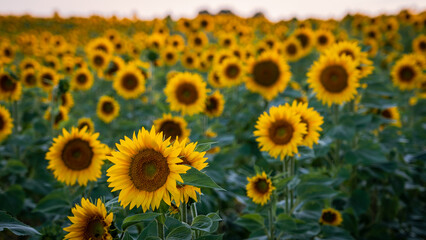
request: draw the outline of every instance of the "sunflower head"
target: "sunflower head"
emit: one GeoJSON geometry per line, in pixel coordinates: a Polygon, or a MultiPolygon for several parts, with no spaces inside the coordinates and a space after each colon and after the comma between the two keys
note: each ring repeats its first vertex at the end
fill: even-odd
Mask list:
{"type": "Polygon", "coordinates": [[[292,62],[297,61],[303,56],[302,53],[302,47],[300,43],[296,38],[292,37],[285,40],[282,45],[282,55],[288,60],[292,62]]]}
{"type": "Polygon", "coordinates": [[[13,119],[12,119],[9,111],[4,107],[0,105],[0,142],[7,138],[12,132],[13,128],[13,119]]]}
{"type": "Polygon", "coordinates": [[[285,106],[271,107],[269,114],[265,112],[260,116],[256,124],[254,134],[259,145],[261,151],[267,151],[273,157],[277,158],[279,155],[282,161],[285,156],[292,156],[299,151],[297,147],[303,143],[303,137],[307,132],[306,124],[301,121],[301,116],[294,109],[287,105],[285,106]]]}
{"type": "Polygon", "coordinates": [[[391,71],[392,80],[395,86],[396,86],[401,90],[411,90],[419,86],[422,76],[422,72],[415,62],[410,58],[402,58],[396,62],[391,71]]]}
{"type": "Polygon", "coordinates": [[[22,88],[21,82],[16,80],[10,75],[7,73],[0,70],[0,100],[11,101],[16,101],[20,99],[21,98],[22,88]]]}
{"type": "Polygon", "coordinates": [[[176,187],[177,181],[184,182],[179,174],[184,174],[190,167],[183,165],[177,165],[183,161],[177,157],[182,149],[169,146],[170,140],[163,140],[163,134],[155,131],[153,126],[150,132],[143,128],[139,130],[138,135],[134,134],[132,139],[125,137],[125,140],[120,140],[120,144],[116,144],[118,151],[112,152],[112,156],[107,158],[114,164],[107,171],[109,186],[113,188],[112,191],[116,191],[120,190],[119,201],[124,208],[130,204],[130,209],[141,206],[144,212],[150,208],[154,210],[159,207],[162,200],[170,206],[171,202],[170,193],[174,199],[179,198],[179,193],[176,187]]]}
{"type": "Polygon", "coordinates": [[[412,47],[414,52],[421,54],[426,54],[426,35],[422,34],[414,39],[412,43],[412,47]]]}
{"type": "Polygon", "coordinates": [[[93,81],[93,76],[89,69],[87,68],[79,68],[74,74],[71,80],[71,88],[75,90],[80,90],[84,91],[88,90],[92,87],[94,80],[93,81]]]}
{"type": "Polygon", "coordinates": [[[53,87],[57,85],[59,81],[59,78],[55,70],[48,68],[42,68],[38,73],[38,84],[41,88],[47,92],[50,92],[53,88],[53,87]]]}
{"type": "Polygon", "coordinates": [[[218,91],[215,91],[214,93],[207,97],[205,105],[204,113],[208,116],[211,117],[217,117],[221,115],[224,109],[224,106],[225,104],[223,95],[218,91]]]}
{"type": "Polygon", "coordinates": [[[69,217],[69,218],[72,223],[69,227],[64,228],[65,232],[69,232],[65,237],[65,239],[81,239],[104,240],[108,240],[113,239],[109,232],[109,229],[112,223],[113,219],[113,213],[108,214],[104,204],[100,199],[98,199],[96,205],[90,202],[88,199],[82,198],[81,201],[81,206],[77,206],[72,209],[73,216],[69,217]]]}
{"type": "Polygon", "coordinates": [[[184,118],[176,116],[174,117],[170,114],[164,114],[163,117],[154,121],[154,124],[158,132],[162,132],[165,139],[169,139],[169,137],[172,142],[177,138],[184,139],[190,136],[190,129],[187,129],[187,123],[184,119],[184,118]]]}
{"type": "Polygon", "coordinates": [[[34,70],[34,69],[29,68],[31,69],[29,69],[22,71],[21,77],[21,81],[25,87],[31,88],[37,86],[37,76],[34,70]]]}
{"type": "Polygon", "coordinates": [[[97,114],[100,119],[106,123],[109,123],[116,118],[119,114],[120,107],[118,103],[114,98],[107,96],[103,96],[99,99],[97,107],[97,114]]]}
{"type": "Polygon", "coordinates": [[[321,216],[319,220],[320,223],[326,225],[336,226],[340,225],[343,220],[340,212],[332,208],[326,208],[328,209],[323,209],[322,212],[321,216]]]}
{"type": "Polygon", "coordinates": [[[80,131],[81,130],[84,128],[86,128],[87,132],[92,133],[94,132],[94,125],[93,121],[89,118],[81,118],[78,120],[77,127],[80,131]]]}
{"type": "Polygon", "coordinates": [[[199,112],[203,111],[206,98],[206,91],[207,93],[206,84],[202,78],[199,74],[194,74],[186,72],[177,74],[168,82],[164,91],[167,97],[167,101],[171,104],[170,105],[171,110],[180,111],[184,114],[192,115],[199,112]]]}
{"type": "MultiPolygon", "coordinates": [[[[68,120],[68,112],[69,112],[67,108],[63,106],[61,106],[60,105],[59,110],[55,116],[54,115],[53,124],[53,128],[57,130],[61,123],[68,120]]],[[[45,120],[50,121],[51,119],[51,110],[52,109],[48,108],[45,113],[44,116],[45,120]]]]}
{"type": "Polygon", "coordinates": [[[63,134],[53,139],[54,142],[46,155],[46,158],[49,162],[48,169],[54,170],[53,171],[55,178],[62,182],[64,182],[68,185],[72,185],[77,182],[80,185],[86,186],[88,181],[96,181],[101,175],[101,169],[106,153],[104,144],[100,143],[97,139],[99,135],[98,133],[92,134],[86,132],[86,127],[80,130],[73,127],[70,133],[65,129],[61,130],[63,134]]]}
{"type": "Polygon", "coordinates": [[[291,75],[288,64],[275,52],[265,52],[259,57],[254,61],[250,64],[249,71],[250,77],[246,79],[246,87],[251,91],[259,93],[267,100],[271,100],[277,96],[281,92],[285,89],[290,79],[291,75]]]}
{"type": "Polygon", "coordinates": [[[231,57],[233,58],[226,58],[218,67],[218,73],[220,74],[220,78],[224,80],[225,81],[223,81],[226,86],[233,86],[237,85],[243,81],[244,80],[245,72],[245,68],[241,61],[237,58],[235,57],[231,57]]]}
{"type": "Polygon", "coordinates": [[[397,107],[392,107],[380,111],[380,115],[385,118],[393,121],[392,125],[397,127],[401,127],[401,124],[400,115],[399,111],[397,107]]]}
{"type": "Polygon", "coordinates": [[[271,197],[272,191],[276,189],[275,188],[272,184],[271,178],[270,180],[264,171],[262,174],[257,174],[257,175],[250,178],[247,178],[248,182],[246,186],[247,194],[247,196],[251,198],[254,203],[264,205],[268,202],[271,197]]]}
{"type": "Polygon", "coordinates": [[[131,99],[138,98],[145,90],[145,78],[141,73],[133,64],[122,69],[118,72],[113,84],[113,88],[116,90],[119,95],[126,99],[131,99]]]}

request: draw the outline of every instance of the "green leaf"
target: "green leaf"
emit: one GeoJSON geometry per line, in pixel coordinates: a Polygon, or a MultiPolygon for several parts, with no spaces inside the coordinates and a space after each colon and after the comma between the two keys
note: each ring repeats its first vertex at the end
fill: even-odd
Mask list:
{"type": "Polygon", "coordinates": [[[208,232],[212,233],[217,231],[217,230],[219,226],[219,222],[222,221],[222,220],[218,214],[216,213],[210,213],[206,215],[208,216],[206,217],[210,217],[208,218],[212,219],[212,224],[210,228],[209,227],[208,232]]]}
{"type": "Polygon", "coordinates": [[[217,185],[209,176],[204,173],[199,171],[192,167],[185,174],[181,175],[185,185],[190,185],[198,187],[209,188],[217,189],[220,190],[224,190],[224,189],[217,185]]]}
{"type": "Polygon", "coordinates": [[[59,211],[67,211],[70,209],[71,205],[71,201],[69,200],[69,196],[64,189],[60,189],[56,191],[54,191],[43,198],[39,201],[34,211],[36,211],[48,213],[56,213],[59,211]]]}
{"type": "Polygon", "coordinates": [[[349,151],[349,152],[345,154],[345,160],[349,163],[354,165],[357,164],[371,165],[372,164],[383,163],[387,162],[387,159],[384,153],[379,149],[375,149],[371,147],[367,148],[361,148],[353,151],[349,151]]]}
{"type": "Polygon", "coordinates": [[[242,226],[247,229],[247,230],[252,231],[256,230],[260,228],[264,228],[265,227],[264,223],[264,219],[260,214],[254,213],[252,214],[248,214],[244,215],[237,220],[236,222],[237,224],[242,226]]]}
{"type": "Polygon", "coordinates": [[[11,185],[4,193],[0,192],[0,206],[2,206],[2,209],[5,210],[13,215],[18,215],[22,209],[24,205],[25,195],[25,193],[23,189],[20,185],[11,185]]]}
{"type": "Polygon", "coordinates": [[[303,239],[309,239],[317,235],[320,231],[321,230],[319,224],[316,222],[306,222],[302,220],[296,219],[293,218],[285,214],[280,214],[277,218],[276,226],[289,236],[290,238],[303,239]]]}
{"type": "Polygon", "coordinates": [[[150,236],[155,235],[157,232],[157,223],[155,221],[151,221],[147,226],[146,225],[138,237],[137,240],[144,240],[150,236]]]}
{"type": "Polygon", "coordinates": [[[204,152],[210,150],[213,143],[214,144],[218,142],[206,142],[204,143],[197,144],[197,145],[195,149],[195,151],[200,152],[204,152]]]}
{"type": "Polygon", "coordinates": [[[306,200],[306,199],[310,200],[325,199],[329,199],[333,197],[338,193],[330,187],[328,186],[316,184],[306,183],[301,183],[296,189],[296,190],[298,197],[302,200],[306,200]]]}
{"type": "Polygon", "coordinates": [[[223,239],[223,235],[204,235],[206,236],[202,236],[198,238],[196,239],[198,240],[221,240],[223,239]]]}
{"type": "Polygon", "coordinates": [[[329,226],[325,225],[323,226],[322,227],[322,232],[323,236],[322,240],[354,240],[354,238],[345,230],[341,228],[337,227],[329,226]]]}
{"type": "Polygon", "coordinates": [[[157,216],[161,215],[161,213],[147,212],[149,213],[144,213],[138,214],[131,216],[127,217],[123,220],[122,227],[123,231],[124,231],[129,227],[133,225],[143,221],[147,221],[149,222],[154,220],[157,216]]]}
{"type": "Polygon", "coordinates": [[[191,229],[186,226],[181,226],[174,229],[167,235],[166,240],[190,240],[191,238],[191,229]]]}
{"type": "Polygon", "coordinates": [[[353,208],[358,216],[366,212],[368,209],[370,205],[370,200],[368,192],[365,191],[360,189],[358,189],[352,192],[352,196],[350,198],[350,203],[353,208]]]}
{"type": "Polygon", "coordinates": [[[41,235],[38,231],[31,227],[23,223],[9,215],[5,212],[4,211],[0,211],[0,231],[4,231],[4,229],[8,229],[13,233],[16,235],[20,236],[29,235],[41,235]]]}
{"type": "Polygon", "coordinates": [[[208,217],[203,215],[200,215],[194,218],[192,223],[191,228],[195,230],[199,230],[203,231],[208,232],[213,223],[212,219],[208,217]]]}

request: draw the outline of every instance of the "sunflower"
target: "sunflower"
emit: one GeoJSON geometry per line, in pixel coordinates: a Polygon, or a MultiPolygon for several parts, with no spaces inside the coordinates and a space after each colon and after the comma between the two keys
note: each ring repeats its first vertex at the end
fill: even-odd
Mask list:
{"type": "Polygon", "coordinates": [[[204,113],[210,117],[217,117],[221,115],[224,109],[224,98],[222,94],[218,91],[215,91],[214,93],[207,97],[205,106],[204,113]]]}
{"type": "Polygon", "coordinates": [[[316,94],[317,99],[321,100],[323,104],[327,103],[328,107],[332,104],[341,104],[354,98],[357,93],[357,88],[359,85],[359,74],[353,61],[348,56],[344,55],[340,56],[336,55],[322,55],[313,65],[307,74],[309,86],[316,94]]]}
{"type": "Polygon", "coordinates": [[[154,34],[149,35],[146,41],[147,41],[147,47],[152,50],[157,51],[163,48],[166,42],[165,36],[161,35],[163,34],[156,33],[152,33],[154,34]]]}
{"type": "Polygon", "coordinates": [[[23,71],[22,70],[21,77],[21,81],[24,86],[30,88],[37,86],[37,77],[35,72],[34,69],[30,68],[23,71]]]}
{"type": "Polygon", "coordinates": [[[316,47],[319,51],[323,51],[329,47],[335,42],[335,38],[332,32],[327,30],[321,29],[320,29],[315,32],[315,45],[316,47]]]}
{"type": "Polygon", "coordinates": [[[94,51],[101,51],[108,55],[111,55],[114,51],[114,47],[112,43],[109,39],[105,38],[97,38],[92,40],[87,44],[86,53],[90,53],[94,51]]]}
{"type": "Polygon", "coordinates": [[[121,96],[126,99],[131,99],[138,98],[145,90],[145,78],[138,69],[134,66],[130,65],[125,67],[117,72],[117,74],[114,80],[113,87],[117,93],[121,96]]]}
{"type": "Polygon", "coordinates": [[[104,52],[100,50],[94,50],[88,54],[88,56],[90,64],[93,68],[93,69],[97,71],[98,75],[102,76],[104,74],[102,74],[106,69],[109,65],[110,59],[110,55],[109,55],[104,52]]]}
{"type": "Polygon", "coordinates": [[[188,138],[190,134],[191,130],[187,128],[187,123],[184,119],[184,118],[177,116],[174,117],[170,114],[163,114],[163,117],[154,121],[154,125],[157,130],[158,128],[158,132],[162,132],[165,139],[169,139],[169,136],[171,142],[178,138],[183,139],[188,138]]]}
{"type": "Polygon", "coordinates": [[[398,20],[394,17],[388,17],[385,22],[382,26],[382,28],[384,31],[385,32],[397,32],[399,27],[399,23],[398,20]]]}
{"type": "Polygon", "coordinates": [[[207,44],[208,46],[209,41],[206,34],[203,32],[197,32],[195,33],[191,33],[188,37],[188,45],[195,50],[204,48],[207,44]]]}
{"type": "Polygon", "coordinates": [[[16,81],[12,76],[7,73],[0,70],[0,100],[11,101],[16,101],[20,99],[21,98],[22,88],[21,83],[20,81],[16,81]]]}
{"type": "Polygon", "coordinates": [[[19,67],[21,71],[24,71],[28,69],[32,69],[37,70],[40,66],[40,65],[35,59],[31,58],[25,58],[20,62],[19,67]]]}
{"type": "Polygon", "coordinates": [[[299,41],[302,47],[302,55],[305,56],[311,52],[311,50],[315,43],[314,40],[314,32],[309,28],[299,28],[294,31],[293,36],[295,36],[299,41]]]}
{"type": "Polygon", "coordinates": [[[81,200],[81,207],[77,205],[72,210],[73,216],[69,217],[69,218],[72,223],[69,227],[64,228],[64,231],[69,232],[64,238],[65,239],[78,240],[82,239],[103,240],[111,240],[113,239],[109,232],[109,229],[112,223],[113,219],[113,213],[108,214],[104,204],[99,198],[96,204],[96,206],[87,199],[83,198],[81,200]]]}
{"type": "Polygon", "coordinates": [[[225,86],[224,82],[225,81],[221,79],[217,69],[213,69],[209,72],[208,77],[208,81],[210,85],[216,88],[221,88],[225,86]]]}
{"type": "Polygon", "coordinates": [[[167,66],[172,66],[176,64],[179,59],[178,58],[178,53],[175,48],[171,47],[166,47],[161,53],[161,58],[167,66]]]}
{"type": "Polygon", "coordinates": [[[235,57],[231,57],[233,58],[228,58],[223,61],[218,67],[218,72],[220,75],[220,79],[223,79],[223,84],[226,86],[234,86],[239,84],[242,82],[245,75],[245,68],[243,64],[240,60],[235,57]]]}
{"type": "Polygon", "coordinates": [[[77,127],[80,130],[84,128],[85,127],[86,127],[86,131],[89,133],[93,133],[95,129],[94,130],[94,125],[93,121],[89,118],[81,118],[78,120],[77,127]]]}
{"type": "Polygon", "coordinates": [[[340,212],[332,208],[326,208],[328,209],[323,209],[322,212],[321,216],[319,220],[320,223],[326,225],[337,226],[341,224],[343,220],[341,215],[340,212]]]}
{"type": "Polygon", "coordinates": [[[167,100],[170,104],[170,109],[174,111],[180,111],[184,114],[192,115],[200,112],[204,110],[204,106],[206,98],[206,91],[207,93],[206,84],[202,78],[199,74],[194,74],[186,72],[184,73],[179,73],[168,82],[164,91],[167,97],[167,100]]]}
{"type": "MultiPolygon", "coordinates": [[[[67,121],[68,119],[68,109],[60,105],[59,110],[55,116],[53,122],[53,127],[54,129],[58,129],[59,125],[64,121],[67,121]]],[[[45,111],[44,118],[44,119],[50,122],[51,118],[51,109],[49,108],[45,111]]]]}
{"type": "Polygon", "coordinates": [[[4,42],[0,44],[0,59],[2,59],[2,63],[3,62],[7,64],[12,62],[15,58],[15,47],[9,43],[8,42],[4,42]]]}
{"type": "Polygon", "coordinates": [[[102,96],[99,100],[97,106],[97,114],[100,119],[106,123],[109,123],[116,118],[119,114],[120,107],[118,103],[114,98],[107,96],[102,96]]]}
{"type": "Polygon", "coordinates": [[[392,125],[393,125],[397,127],[401,127],[400,115],[399,111],[397,107],[393,107],[385,109],[381,111],[380,110],[380,115],[385,118],[393,121],[392,125]]]}
{"type": "Polygon", "coordinates": [[[120,38],[120,34],[117,30],[113,29],[110,29],[106,30],[106,31],[104,35],[110,42],[114,42],[116,39],[120,38]]]}
{"type": "Polygon", "coordinates": [[[105,80],[113,80],[117,72],[121,70],[125,65],[125,64],[124,60],[120,57],[119,56],[116,56],[112,57],[110,62],[106,70],[105,71],[105,80]]]}
{"type": "Polygon", "coordinates": [[[154,126],[150,132],[143,128],[136,134],[134,134],[132,139],[125,137],[125,140],[120,140],[120,144],[116,144],[119,151],[112,152],[112,156],[107,158],[114,164],[107,171],[109,186],[113,188],[112,191],[116,191],[121,190],[119,194],[119,200],[122,206],[127,207],[130,203],[130,208],[142,206],[143,212],[147,211],[150,207],[154,210],[159,207],[162,200],[170,206],[171,204],[170,193],[174,199],[179,199],[179,192],[176,186],[176,181],[183,182],[180,174],[184,174],[190,167],[177,164],[184,162],[178,157],[182,149],[169,146],[170,140],[163,140],[163,133],[156,133],[154,126]]]}
{"type": "Polygon", "coordinates": [[[236,43],[235,35],[232,33],[221,33],[218,37],[219,41],[219,45],[225,48],[229,48],[235,45],[236,43]]]}
{"type": "Polygon", "coordinates": [[[9,111],[4,107],[0,105],[0,142],[7,138],[12,132],[13,126],[13,119],[12,119],[9,111]]]}
{"type": "Polygon", "coordinates": [[[139,60],[135,60],[128,62],[128,66],[132,66],[137,68],[144,77],[145,80],[149,79],[151,76],[151,72],[149,71],[151,64],[149,62],[145,62],[141,61],[138,59],[139,60]]]}
{"type": "Polygon", "coordinates": [[[180,60],[183,66],[188,69],[194,69],[198,67],[199,62],[199,58],[196,53],[197,52],[189,51],[184,51],[184,52],[181,56],[180,60]]]}
{"type": "Polygon", "coordinates": [[[94,81],[93,76],[89,69],[87,68],[79,68],[74,74],[71,80],[71,88],[75,90],[80,90],[84,91],[89,90],[92,86],[94,81]]]}
{"type": "Polygon", "coordinates": [[[254,203],[264,205],[269,201],[271,197],[272,191],[276,189],[272,184],[271,178],[270,180],[264,171],[262,174],[257,174],[257,175],[250,178],[249,177],[247,178],[248,182],[247,186],[246,184],[247,195],[250,199],[251,198],[254,203]]]}
{"type": "Polygon", "coordinates": [[[364,28],[364,39],[369,39],[380,40],[381,34],[380,30],[379,30],[378,26],[370,25],[369,25],[364,28]]]}
{"type": "Polygon", "coordinates": [[[64,74],[71,75],[73,73],[75,66],[74,60],[73,58],[69,56],[64,56],[66,57],[63,57],[62,63],[63,71],[66,73],[64,74]]]}
{"type": "Polygon", "coordinates": [[[288,64],[277,53],[273,52],[265,52],[259,57],[254,61],[251,64],[248,71],[251,76],[246,79],[246,88],[254,92],[260,93],[265,99],[270,100],[276,97],[279,93],[284,91],[290,79],[291,75],[288,64]]]}
{"type": "Polygon", "coordinates": [[[119,37],[120,38],[118,38],[113,42],[114,48],[116,54],[125,54],[128,48],[127,46],[127,42],[123,39],[119,37]]]}
{"type": "Polygon", "coordinates": [[[45,66],[52,69],[57,71],[60,70],[61,66],[61,64],[58,58],[58,57],[52,55],[48,55],[46,56],[45,56],[43,61],[44,65],[45,66]]]}
{"type": "Polygon", "coordinates": [[[364,57],[360,47],[356,41],[343,41],[336,43],[329,47],[324,53],[326,55],[331,55],[336,54],[339,56],[345,55],[349,57],[358,66],[360,63],[361,58],[364,57]]]}
{"type": "Polygon", "coordinates": [[[421,69],[417,66],[416,62],[409,58],[402,58],[396,62],[391,71],[391,75],[393,83],[397,87],[402,90],[410,90],[414,89],[419,86],[421,81],[422,73],[421,69]]]}
{"type": "Polygon", "coordinates": [[[300,43],[296,38],[292,37],[290,37],[284,41],[281,47],[282,47],[282,51],[281,51],[284,58],[291,62],[295,62],[299,60],[302,56],[302,47],[300,43]]]}
{"type": "Polygon", "coordinates": [[[44,67],[43,69],[42,67],[38,73],[38,84],[44,91],[49,92],[58,84],[59,80],[59,78],[57,74],[54,69],[44,67]]]}
{"type": "Polygon", "coordinates": [[[185,46],[185,42],[182,36],[177,34],[175,35],[171,35],[167,40],[167,45],[172,47],[177,51],[179,52],[184,50],[185,46]]]}
{"type": "Polygon", "coordinates": [[[56,138],[53,139],[54,142],[46,155],[46,159],[49,161],[48,168],[52,170],[54,175],[57,180],[65,183],[68,185],[74,185],[77,181],[79,185],[86,186],[88,181],[96,181],[101,175],[101,168],[104,161],[106,152],[104,144],[97,140],[99,133],[91,134],[87,132],[85,128],[78,130],[77,128],[73,127],[70,133],[66,129],[62,129],[62,134],[56,138]]]}
{"type": "Polygon", "coordinates": [[[368,47],[368,50],[366,51],[369,57],[375,57],[377,55],[379,48],[377,41],[376,41],[372,39],[368,39],[364,41],[364,45],[368,47]]]}
{"type": "Polygon", "coordinates": [[[194,26],[195,25],[197,29],[203,30],[209,32],[213,31],[214,29],[214,17],[208,14],[201,14],[196,17],[194,26]]]}
{"type": "Polygon", "coordinates": [[[312,148],[313,144],[318,142],[319,138],[319,132],[322,131],[321,125],[323,124],[323,117],[316,111],[312,108],[308,108],[308,103],[304,103],[294,100],[291,106],[286,103],[286,107],[291,107],[296,113],[300,115],[301,119],[301,122],[306,124],[307,133],[303,135],[303,140],[301,144],[312,148]]]}
{"type": "Polygon", "coordinates": [[[426,55],[426,35],[422,34],[414,39],[412,43],[412,47],[414,52],[419,54],[423,54],[426,55]]]}
{"type": "MultiPolygon", "coordinates": [[[[182,138],[180,142],[177,138],[175,142],[174,141],[173,147],[177,149],[181,149],[181,150],[178,156],[183,161],[177,165],[187,165],[192,167],[200,171],[208,165],[205,161],[208,159],[204,157],[207,152],[199,152],[195,150],[197,143],[191,143],[185,144],[188,142],[187,139],[182,138]]],[[[172,197],[178,207],[182,203],[188,203],[189,197],[190,197],[195,201],[197,201],[197,193],[201,194],[200,188],[188,185],[182,184],[178,184],[177,189],[179,192],[179,197],[177,198],[172,197]]]]}
{"type": "Polygon", "coordinates": [[[66,92],[66,93],[61,94],[60,99],[61,106],[62,106],[68,110],[68,111],[74,106],[74,102],[72,94],[70,92],[66,92]]]}
{"type": "Polygon", "coordinates": [[[286,156],[292,156],[299,151],[297,147],[303,143],[304,137],[308,132],[305,123],[301,121],[301,117],[294,109],[289,106],[274,106],[270,108],[270,114],[264,112],[259,118],[256,123],[254,134],[259,145],[261,151],[268,151],[271,156],[275,158],[280,156],[281,160],[286,156]]]}

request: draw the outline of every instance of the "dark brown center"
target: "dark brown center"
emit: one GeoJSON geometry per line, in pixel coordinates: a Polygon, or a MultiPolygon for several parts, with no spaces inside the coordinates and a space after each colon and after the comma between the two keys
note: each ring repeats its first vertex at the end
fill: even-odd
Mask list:
{"type": "Polygon", "coordinates": [[[323,221],[327,223],[333,223],[336,219],[337,218],[336,214],[330,211],[327,211],[323,213],[322,216],[323,221]]]}
{"type": "Polygon", "coordinates": [[[227,66],[225,70],[225,73],[228,78],[234,79],[238,77],[240,72],[240,69],[238,65],[234,64],[231,64],[227,66]]]}
{"type": "Polygon", "coordinates": [[[341,66],[337,65],[331,65],[322,70],[321,74],[320,75],[320,81],[324,88],[329,92],[335,93],[339,93],[346,89],[348,85],[348,74],[345,69],[341,66]]]}
{"type": "Polygon", "coordinates": [[[107,75],[111,76],[115,74],[119,69],[119,68],[118,64],[113,61],[112,61],[110,66],[108,70],[107,71],[107,75]]]}
{"type": "Polygon", "coordinates": [[[102,112],[106,114],[111,114],[114,110],[114,106],[112,102],[107,101],[103,103],[102,106],[102,112]]]}
{"type": "Polygon", "coordinates": [[[103,65],[104,63],[104,58],[101,56],[98,55],[94,57],[94,62],[95,66],[99,67],[103,65]]]}
{"type": "Polygon", "coordinates": [[[132,181],[137,189],[149,192],[153,192],[162,187],[166,182],[170,172],[168,165],[167,159],[160,153],[152,149],[144,149],[132,157],[132,161],[130,165],[129,171],[129,175],[132,181]]]}
{"type": "Polygon", "coordinates": [[[391,119],[392,119],[392,115],[390,111],[387,109],[385,111],[384,109],[381,113],[381,114],[384,118],[391,119]]]}
{"type": "Polygon", "coordinates": [[[399,71],[399,76],[401,80],[401,81],[405,82],[409,82],[413,81],[414,77],[415,77],[415,73],[412,67],[408,66],[403,66],[399,71]]]}
{"type": "Polygon", "coordinates": [[[104,238],[105,231],[104,226],[105,228],[104,223],[101,219],[103,218],[100,216],[98,216],[93,219],[89,221],[84,232],[84,239],[99,240],[105,239],[104,238]]]}
{"type": "Polygon", "coordinates": [[[2,75],[0,79],[0,86],[3,91],[8,92],[12,92],[16,89],[17,85],[17,82],[13,80],[10,76],[6,75],[2,75]]]}
{"type": "Polygon", "coordinates": [[[198,97],[198,92],[196,88],[193,84],[187,83],[183,83],[178,86],[176,90],[176,96],[179,102],[188,105],[192,104],[197,101],[198,97]]]}
{"type": "Polygon", "coordinates": [[[137,77],[133,74],[132,73],[128,73],[124,75],[122,79],[122,85],[125,89],[130,91],[135,89],[138,85],[138,81],[137,77]]]}
{"type": "Polygon", "coordinates": [[[77,75],[76,79],[79,84],[84,84],[86,83],[88,79],[85,73],[81,73],[77,75]]]}
{"type": "Polygon", "coordinates": [[[326,45],[328,42],[328,38],[326,36],[322,35],[318,38],[318,43],[321,45],[326,45]]]}
{"type": "Polygon", "coordinates": [[[260,179],[259,179],[254,183],[256,191],[262,194],[264,194],[268,192],[269,190],[269,185],[267,181],[265,181],[267,180],[262,178],[260,179]]]}
{"type": "Polygon", "coordinates": [[[425,41],[421,41],[419,44],[419,48],[423,51],[425,51],[426,49],[426,42],[425,41]]]}
{"type": "Polygon", "coordinates": [[[280,145],[284,145],[291,141],[293,135],[294,129],[291,124],[284,120],[278,120],[272,124],[269,129],[269,137],[275,144],[280,145]]]}
{"type": "Polygon", "coordinates": [[[42,85],[47,86],[51,86],[53,83],[53,77],[50,73],[46,73],[41,76],[41,81],[42,85]]]}
{"type": "Polygon", "coordinates": [[[206,108],[207,112],[213,112],[218,109],[219,104],[217,99],[215,97],[209,96],[211,97],[208,97],[206,104],[206,108]]]}
{"type": "Polygon", "coordinates": [[[308,45],[310,40],[308,36],[306,34],[302,33],[298,34],[296,37],[300,42],[303,48],[306,48],[308,45]]]}
{"type": "Polygon", "coordinates": [[[297,53],[297,49],[295,45],[296,44],[289,44],[286,48],[287,55],[288,54],[291,56],[295,55],[297,53]]]}
{"type": "Polygon", "coordinates": [[[3,129],[5,126],[6,125],[2,115],[0,115],[0,131],[3,130],[3,129]]]}
{"type": "Polygon", "coordinates": [[[167,120],[162,123],[159,130],[161,132],[163,132],[165,139],[169,139],[167,138],[171,137],[171,141],[173,141],[177,138],[175,137],[181,137],[182,135],[182,130],[180,126],[177,122],[171,120],[167,120]]]}
{"type": "Polygon", "coordinates": [[[339,56],[345,55],[351,57],[353,61],[354,59],[355,61],[355,56],[353,52],[350,50],[347,49],[345,50],[340,51],[339,56]]]}
{"type": "Polygon", "coordinates": [[[69,168],[73,170],[82,170],[88,168],[91,164],[94,153],[91,147],[87,141],[80,139],[74,139],[66,143],[62,152],[62,159],[65,165],[69,168]]]}
{"type": "Polygon", "coordinates": [[[253,78],[256,83],[260,85],[265,87],[269,87],[275,84],[279,79],[281,73],[279,68],[277,64],[274,62],[270,60],[265,60],[257,63],[255,65],[253,69],[253,78]]]}

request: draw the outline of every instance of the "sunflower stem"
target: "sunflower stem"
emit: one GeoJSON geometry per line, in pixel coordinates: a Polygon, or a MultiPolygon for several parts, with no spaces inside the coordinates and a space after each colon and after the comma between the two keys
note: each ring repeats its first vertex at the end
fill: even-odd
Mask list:
{"type": "Polygon", "coordinates": [[[270,206],[268,213],[269,221],[269,239],[273,240],[274,238],[274,213],[273,215],[274,206],[273,206],[274,204],[272,200],[270,206]]]}
{"type": "MultiPolygon", "coordinates": [[[[293,178],[295,174],[295,161],[294,157],[290,157],[290,174],[291,178],[293,178]]],[[[290,208],[292,211],[294,204],[294,191],[292,188],[290,191],[290,208]]]]}
{"type": "Polygon", "coordinates": [[[157,219],[156,218],[157,226],[157,235],[160,239],[164,239],[164,226],[162,222],[161,224],[161,221],[157,219]]]}
{"type": "MultiPolygon", "coordinates": [[[[197,216],[197,209],[195,201],[193,204],[192,203],[190,208],[191,208],[192,221],[194,221],[194,220],[197,216]]],[[[195,238],[198,238],[200,234],[200,231],[199,230],[195,230],[195,238]]]]}
{"type": "MultiPolygon", "coordinates": [[[[289,211],[289,190],[288,186],[286,186],[285,193],[285,208],[287,214],[289,211]]],[[[284,168],[285,176],[288,177],[288,160],[287,156],[284,160],[284,168]]]]}
{"type": "MultiPolygon", "coordinates": [[[[336,168],[340,161],[339,160],[340,157],[339,156],[341,141],[340,139],[336,139],[336,148],[334,154],[334,165],[336,168]]],[[[333,122],[334,126],[337,126],[339,122],[339,105],[335,104],[333,106],[333,122]]]]}
{"type": "Polygon", "coordinates": [[[181,206],[181,221],[187,223],[188,223],[187,214],[187,205],[186,203],[182,203],[181,206]]]}
{"type": "Polygon", "coordinates": [[[49,117],[51,128],[51,134],[52,138],[55,137],[54,134],[54,125],[55,117],[53,116],[54,112],[55,102],[55,92],[56,88],[55,86],[52,90],[51,95],[50,109],[50,113],[49,117]]]}
{"type": "MultiPolygon", "coordinates": [[[[19,110],[18,101],[13,101],[12,114],[13,114],[14,122],[14,129],[15,135],[19,135],[20,124],[19,117],[19,110]]],[[[16,154],[16,156],[18,160],[20,159],[20,155],[19,144],[16,144],[16,150],[15,148],[16,154]]]]}

